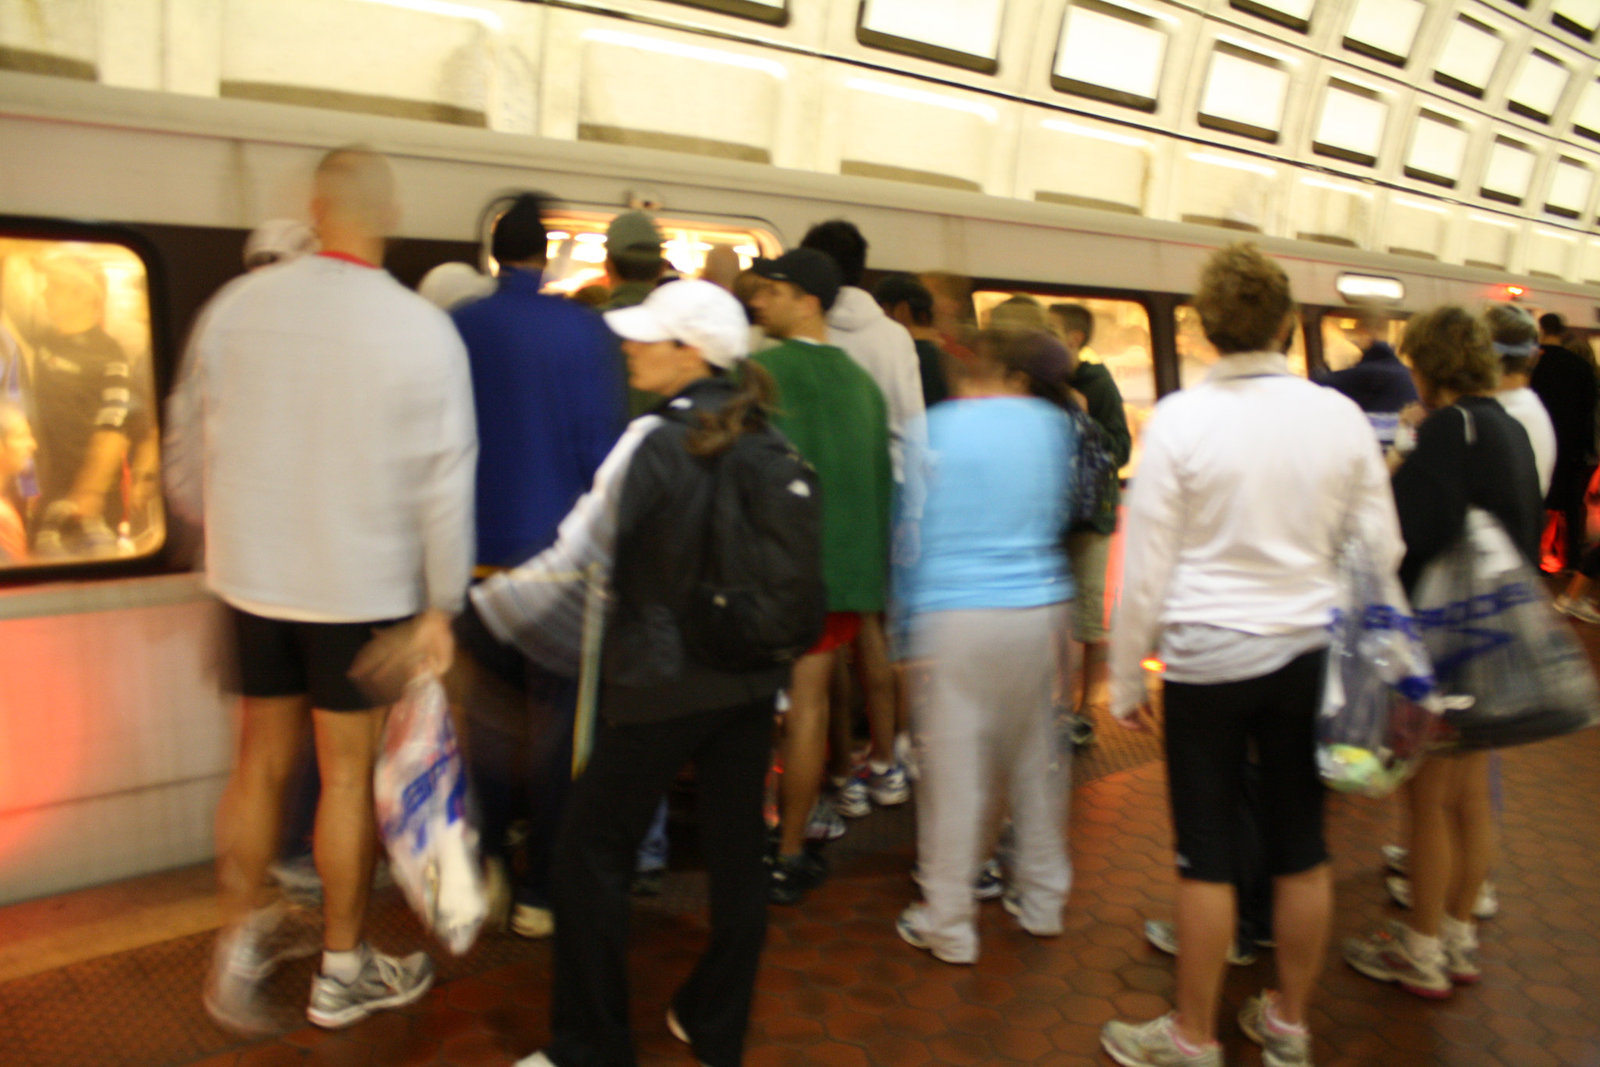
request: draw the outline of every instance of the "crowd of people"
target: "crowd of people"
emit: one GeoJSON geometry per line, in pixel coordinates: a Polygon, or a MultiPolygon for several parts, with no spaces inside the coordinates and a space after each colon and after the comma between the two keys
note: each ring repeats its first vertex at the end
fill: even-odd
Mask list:
{"type": "MultiPolygon", "coordinates": [[[[1013,298],[982,328],[960,329],[962,287],[947,275],[891,275],[866,292],[867,240],[846,220],[821,222],[793,249],[748,268],[711,256],[703,278],[673,278],[653,218],[629,211],[610,223],[606,289],[571,300],[544,292],[547,203],[532,193],[512,200],[491,235],[497,279],[454,264],[411,293],[380,268],[399,205],[389,164],[369,149],[331,151],[314,174],[314,237],[219,291],[196,322],[168,415],[167,480],[174,510],[205,528],[205,571],[236,625],[242,707],[238,760],[216,820],[223,916],[204,1001],[219,1023],[262,1030],[261,981],[285,957],[322,951],[307,1016],[330,1028],[421,998],[434,979],[428,956],[390,957],[362,937],[375,854],[372,779],[390,675],[441,674],[460,705],[486,854],[517,934],[554,938],[550,1040],[523,1067],[633,1064],[626,973],[629,894],[659,892],[666,864],[666,793],[691,765],[709,880],[711,931],[705,952],[672,1001],[665,1024],[706,1065],[741,1063],[769,905],[798,906],[829,877],[826,845],[854,818],[917,796],[917,901],[895,923],[901,939],[951,965],[978,960],[977,900],[994,897],[1035,937],[1059,935],[1072,881],[1066,834],[1072,743],[1090,743],[1099,690],[1119,727],[1164,733],[1179,881],[1176,924],[1150,924],[1150,940],[1177,955],[1177,1010],[1152,1022],[1107,1024],[1103,1046],[1122,1065],[1221,1064],[1215,1021],[1226,962],[1274,942],[1279,986],[1247,1002],[1240,1023],[1274,1067],[1309,1064],[1308,1006],[1324,963],[1334,906],[1313,740],[1341,549],[1352,537],[1406,582],[1460,533],[1468,505],[1488,509],[1536,563],[1546,490],[1564,508],[1593,447],[1593,370],[1589,370],[1587,444],[1555,407],[1541,420],[1541,374],[1568,373],[1519,310],[1438,308],[1407,323],[1398,358],[1373,319],[1362,320],[1363,362],[1322,386],[1289,373],[1283,354],[1296,316],[1287,276],[1252,245],[1229,245],[1208,261],[1193,301],[1220,360],[1204,382],[1164,399],[1144,430],[1142,464],[1124,502],[1115,485],[1131,441],[1115,381],[1085,353],[1096,325],[1088,308],[1013,298]],[[802,463],[788,490],[818,500],[821,599],[815,631],[790,662],[736,665],[702,655],[695,606],[723,458],[739,453],[802,463]],[[320,939],[291,930],[268,870],[308,834],[322,893],[320,939]],[[596,590],[605,612],[593,748],[574,737],[596,590]],[[320,786],[305,818],[283,820],[307,719],[320,786]],[[1110,634],[1105,626],[1107,551],[1123,510],[1125,586],[1110,634]],[[1166,666],[1158,716],[1143,662],[1154,652],[1166,666]],[[1090,451],[1109,457],[1110,484],[1090,484],[1090,451]],[[861,696],[866,749],[855,746],[852,691],[861,696]],[[1005,863],[991,862],[1006,819],[1005,863]],[[574,781],[574,744],[589,755],[574,781]]],[[[1343,946],[1361,972],[1431,997],[1477,978],[1474,914],[1494,854],[1488,756],[1430,758],[1407,791],[1411,920],[1343,946]]]]}

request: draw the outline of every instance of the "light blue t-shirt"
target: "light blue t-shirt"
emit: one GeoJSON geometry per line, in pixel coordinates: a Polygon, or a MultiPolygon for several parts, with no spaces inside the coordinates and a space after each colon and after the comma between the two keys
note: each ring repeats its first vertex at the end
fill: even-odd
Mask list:
{"type": "Polygon", "coordinates": [[[927,448],[909,451],[896,540],[897,608],[906,615],[945,610],[1039,607],[1072,599],[1074,590],[1062,544],[1072,485],[1076,439],[1071,419],[1052,404],[1035,398],[1006,396],[962,399],[938,405],[927,414],[927,448]]]}

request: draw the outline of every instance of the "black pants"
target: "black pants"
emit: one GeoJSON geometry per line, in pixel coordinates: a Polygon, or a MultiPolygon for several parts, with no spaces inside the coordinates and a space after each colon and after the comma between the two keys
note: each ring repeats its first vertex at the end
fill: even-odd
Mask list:
{"type": "Polygon", "coordinates": [[[626,965],[630,884],[636,852],[659,801],[683,763],[694,762],[702,838],[708,866],[711,924],[710,944],[672,1003],[690,1038],[696,1058],[715,1067],[740,1064],[767,919],[767,875],[763,860],[766,832],[762,807],[773,725],[773,699],[769,696],[746,704],[647,724],[600,723],[590,763],[570,796],[557,840],[553,876],[555,926],[552,995],[552,1041],[545,1053],[560,1067],[632,1067],[636,1062],[629,1029],[626,965]]]}
{"type": "Polygon", "coordinates": [[[1558,461],[1545,505],[1547,510],[1558,510],[1564,515],[1566,526],[1566,568],[1578,570],[1587,547],[1587,511],[1584,498],[1594,468],[1586,464],[1563,464],[1558,461]]]}

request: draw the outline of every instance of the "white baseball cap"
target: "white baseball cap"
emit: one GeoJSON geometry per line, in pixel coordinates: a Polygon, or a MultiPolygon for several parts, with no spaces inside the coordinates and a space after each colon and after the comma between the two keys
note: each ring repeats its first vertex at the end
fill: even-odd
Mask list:
{"type": "Polygon", "coordinates": [[[658,286],[640,305],[604,312],[604,318],[608,326],[623,339],[646,343],[673,340],[697,348],[706,363],[726,370],[748,355],[749,325],[741,305],[730,293],[714,283],[702,280],[678,280],[658,286]]]}

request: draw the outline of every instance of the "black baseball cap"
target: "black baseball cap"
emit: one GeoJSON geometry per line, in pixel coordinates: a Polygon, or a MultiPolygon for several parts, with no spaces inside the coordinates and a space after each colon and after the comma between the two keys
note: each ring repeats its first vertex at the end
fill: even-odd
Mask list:
{"type": "Polygon", "coordinates": [[[757,258],[751,267],[758,276],[772,280],[790,282],[805,292],[817,297],[824,312],[833,306],[842,283],[842,275],[831,257],[817,250],[806,248],[796,248],[775,259],[757,258]]]}

